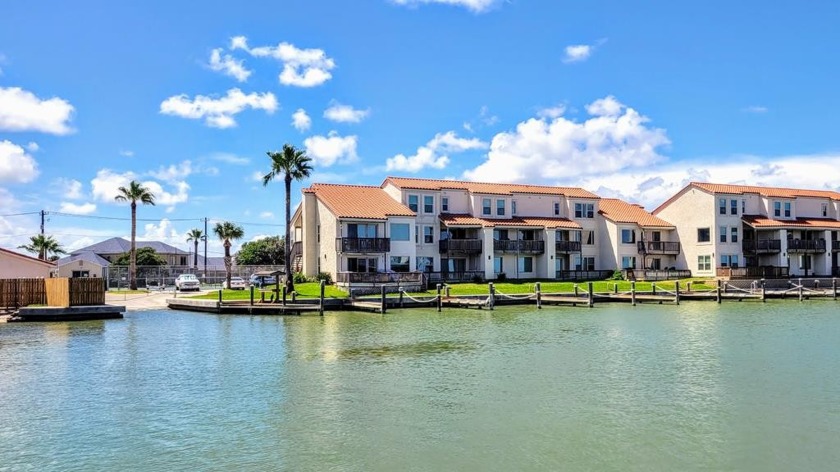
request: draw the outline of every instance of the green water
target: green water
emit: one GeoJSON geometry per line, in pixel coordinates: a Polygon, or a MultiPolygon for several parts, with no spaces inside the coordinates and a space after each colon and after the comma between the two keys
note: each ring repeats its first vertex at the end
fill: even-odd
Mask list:
{"type": "Polygon", "coordinates": [[[601,305],[594,308],[506,308],[493,311],[392,311],[386,316],[339,312],[322,318],[219,316],[166,311],[132,312],[123,320],[69,324],[0,324],[0,470],[348,470],[371,471],[444,470],[837,470],[840,458],[840,304],[831,301],[789,302],[766,303],[685,303],[680,306],[601,305]]]}

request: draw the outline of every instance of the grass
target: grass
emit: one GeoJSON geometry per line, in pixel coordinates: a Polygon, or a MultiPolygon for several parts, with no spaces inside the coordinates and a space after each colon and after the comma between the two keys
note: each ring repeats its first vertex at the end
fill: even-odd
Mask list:
{"type": "Polygon", "coordinates": [[[123,295],[128,294],[146,294],[150,292],[146,289],[131,290],[129,289],[110,289],[105,293],[112,294],[119,294],[123,295]]]}
{"type": "MultiPolygon", "coordinates": [[[[519,294],[534,293],[535,281],[512,281],[508,282],[499,282],[494,284],[497,291],[504,294],[519,294]]],[[[487,283],[459,283],[450,285],[450,294],[454,296],[463,295],[485,295],[489,293],[489,287],[487,283]]],[[[570,293],[574,291],[575,282],[542,281],[540,286],[543,293],[570,293]]],[[[618,292],[626,292],[630,290],[631,282],[607,280],[593,282],[593,288],[596,293],[613,292],[614,284],[618,284],[618,292]]],[[[299,298],[319,298],[319,282],[314,282],[295,284],[295,289],[299,298]]],[[[713,289],[715,285],[710,285],[707,279],[692,278],[680,280],[681,290],[685,290],[687,282],[691,282],[693,290],[704,290],[713,289]]],[[[223,300],[250,300],[250,290],[223,290],[223,300]]],[[[349,294],[333,285],[326,285],[325,290],[325,298],[347,298],[349,294]]],[[[652,287],[652,282],[636,282],[636,291],[650,291],[652,287]]],[[[673,290],[675,286],[674,281],[655,282],[657,287],[666,290],[673,290]]],[[[189,298],[208,299],[218,299],[218,292],[214,290],[206,294],[194,296],[189,298]]],[[[420,292],[411,292],[412,295],[436,295],[436,289],[420,292]]],[[[576,283],[581,290],[587,290],[588,282],[576,283]]],[[[273,293],[274,285],[262,289],[273,293]]],[[[255,289],[255,299],[259,299],[259,293],[255,289]]],[[[398,296],[396,293],[388,296],[398,296]]]]}

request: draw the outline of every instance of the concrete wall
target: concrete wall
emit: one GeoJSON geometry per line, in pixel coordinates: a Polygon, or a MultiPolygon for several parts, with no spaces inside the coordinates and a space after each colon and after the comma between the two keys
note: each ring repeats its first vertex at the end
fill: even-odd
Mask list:
{"type": "Polygon", "coordinates": [[[13,253],[8,253],[4,251],[0,251],[0,279],[19,278],[46,278],[50,277],[50,273],[54,266],[50,264],[13,253]]]}
{"type": "Polygon", "coordinates": [[[564,212],[565,209],[561,197],[554,195],[528,194],[515,194],[511,199],[516,201],[517,209],[515,216],[530,216],[553,217],[565,217],[564,212]],[[554,203],[560,204],[560,215],[554,215],[554,203]]]}
{"type": "Polygon", "coordinates": [[[79,260],[77,261],[72,261],[59,267],[58,272],[58,277],[72,277],[73,271],[88,271],[90,277],[104,277],[104,269],[101,265],[86,261],[79,260]]]}
{"type": "Polygon", "coordinates": [[[409,267],[411,272],[416,269],[417,246],[414,241],[415,227],[415,223],[414,218],[406,217],[390,217],[387,222],[387,237],[391,238],[390,246],[391,250],[387,255],[385,270],[391,270],[390,261],[390,256],[404,256],[409,257],[409,267]],[[409,224],[409,241],[396,241],[391,237],[391,224],[409,224]]]}
{"type": "Polygon", "coordinates": [[[681,242],[682,250],[676,261],[677,267],[690,269],[695,276],[715,276],[718,262],[716,258],[717,254],[715,244],[717,232],[716,225],[717,202],[715,196],[696,188],[691,187],[686,189],[667,205],[659,210],[655,215],[676,226],[676,240],[681,242]],[[697,243],[697,230],[704,227],[710,228],[711,236],[711,243],[697,243]],[[710,271],[699,271],[698,260],[699,255],[710,255],[712,260],[710,271]]]}
{"type": "MultiPolygon", "coordinates": [[[[328,272],[335,276],[339,272],[338,259],[338,255],[336,249],[336,238],[341,236],[339,224],[337,219],[321,201],[316,198],[316,211],[318,224],[320,225],[320,242],[313,242],[318,248],[317,257],[320,262],[320,270],[323,272],[328,272]]],[[[313,265],[313,269],[317,271],[317,263],[313,265]]]]}

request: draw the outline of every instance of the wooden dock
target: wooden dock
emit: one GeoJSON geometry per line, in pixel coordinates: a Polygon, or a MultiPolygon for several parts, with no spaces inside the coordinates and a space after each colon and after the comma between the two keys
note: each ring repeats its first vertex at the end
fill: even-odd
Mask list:
{"type": "Polygon", "coordinates": [[[53,307],[22,307],[12,314],[8,319],[9,322],[32,322],[55,321],[77,321],[111,319],[117,319],[122,318],[125,311],[125,306],[107,305],[93,305],[91,306],[53,307]]]}

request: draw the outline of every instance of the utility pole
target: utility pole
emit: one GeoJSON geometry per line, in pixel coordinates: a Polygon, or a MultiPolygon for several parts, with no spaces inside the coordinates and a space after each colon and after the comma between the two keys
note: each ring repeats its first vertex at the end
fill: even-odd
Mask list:
{"type": "Polygon", "coordinates": [[[41,210],[40,213],[40,234],[43,236],[45,232],[45,214],[46,214],[45,210],[41,210]]]}
{"type": "Polygon", "coordinates": [[[207,278],[207,241],[209,236],[208,233],[208,219],[206,216],[204,219],[204,277],[207,278]]]}

